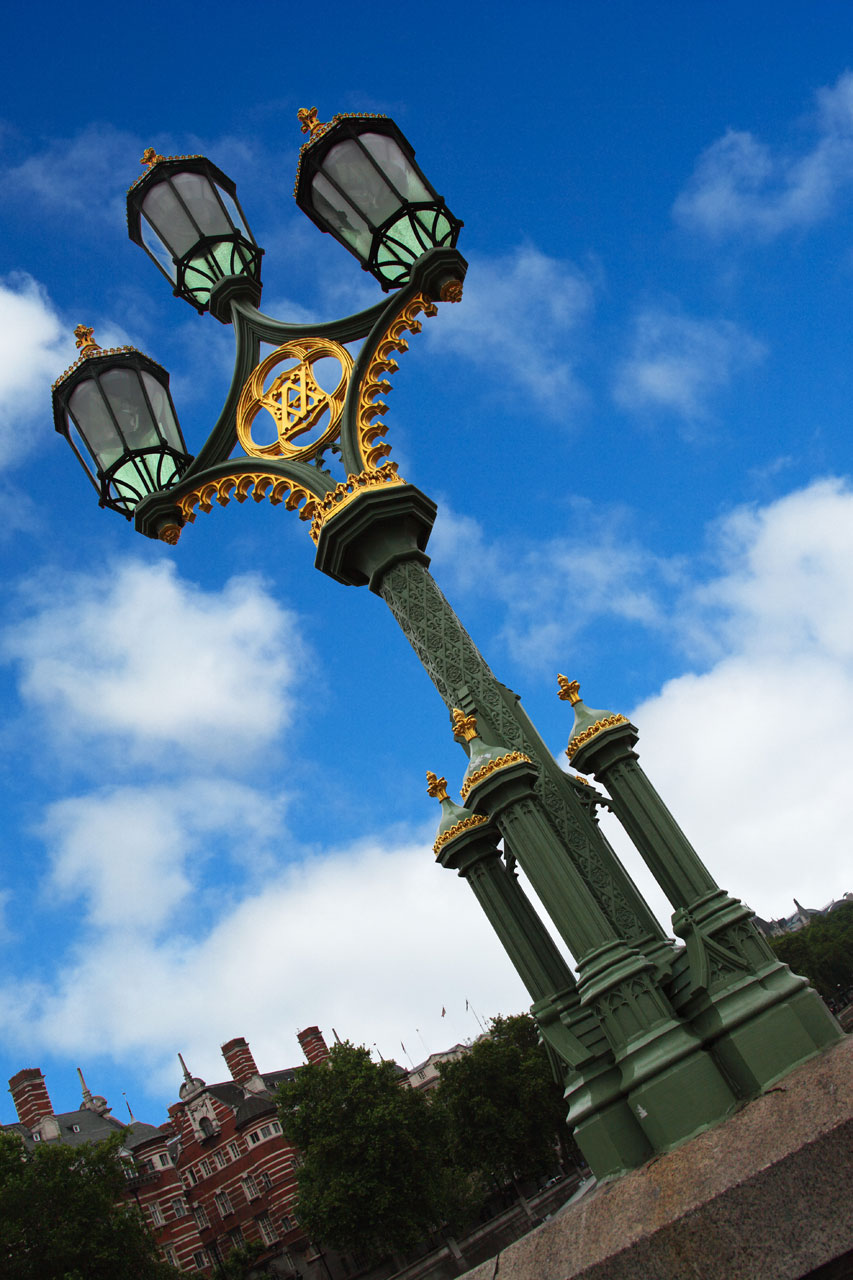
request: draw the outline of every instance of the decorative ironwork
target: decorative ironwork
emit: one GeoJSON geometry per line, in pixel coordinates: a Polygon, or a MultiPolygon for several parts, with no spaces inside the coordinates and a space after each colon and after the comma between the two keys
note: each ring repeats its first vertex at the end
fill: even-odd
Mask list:
{"type": "Polygon", "coordinates": [[[101,351],[100,345],[93,338],[93,327],[78,324],[75,328],[74,333],[76,347],[81,351],[81,356],[85,357],[101,351]]]}
{"type": "Polygon", "coordinates": [[[580,700],[580,686],[577,680],[569,681],[565,675],[558,674],[557,678],[560,690],[557,697],[561,700],[568,700],[572,706],[576,705],[580,700]]]}
{"type": "Polygon", "coordinates": [[[437,857],[444,846],[466,831],[481,826],[489,821],[487,816],[475,814],[460,821],[441,834],[436,840],[433,846],[434,853],[437,857]]]}
{"type": "Polygon", "coordinates": [[[347,481],[338,483],[323,499],[316,499],[312,515],[311,536],[316,545],[323,525],[366,489],[382,486],[397,486],[407,483],[397,473],[397,462],[387,462],[378,468],[347,477],[347,481]]]}
{"type": "Polygon", "coordinates": [[[417,335],[422,329],[422,322],[414,318],[421,312],[428,318],[437,315],[437,306],[426,294],[419,294],[412,298],[391,322],[376,347],[359,389],[357,420],[358,446],[360,456],[365,468],[371,470],[390,454],[391,446],[385,442],[377,443],[386,434],[387,426],[381,419],[387,411],[387,405],[375,397],[388,394],[392,389],[391,384],[382,375],[395,373],[399,366],[392,356],[394,351],[402,353],[408,350],[408,342],[401,336],[406,332],[417,335]]]}
{"type": "Polygon", "coordinates": [[[463,282],[458,279],[446,281],[440,291],[440,300],[444,302],[457,303],[462,300],[463,292],[463,282]]]}
{"type": "Polygon", "coordinates": [[[491,760],[475,771],[464,782],[460,793],[464,802],[473,789],[486,779],[495,773],[518,763],[532,763],[531,758],[522,751],[514,751],[491,760]]]}
{"type": "Polygon", "coordinates": [[[144,152],[140,160],[140,164],[144,165],[149,170],[154,167],[157,163],[164,161],[166,157],[157,153],[155,148],[149,146],[144,152]]]}
{"type": "MultiPolygon", "coordinates": [[[[250,495],[256,503],[268,498],[273,506],[283,502],[287,510],[298,510],[300,519],[305,520],[312,518],[318,500],[316,496],[294,481],[280,475],[260,471],[225,475],[204,483],[179,498],[178,505],[184,521],[192,524],[197,516],[196,507],[203,512],[211,512],[214,501],[225,507],[232,498],[242,504],[250,495]]],[[[160,535],[161,539],[174,544],[177,540],[170,531],[176,527],[168,524],[160,535]],[[170,535],[164,537],[166,530],[170,535]]]]}
{"type": "Polygon", "coordinates": [[[337,342],[320,336],[287,341],[256,366],[243,388],[238,405],[236,423],[237,437],[249,457],[283,457],[293,460],[310,461],[320,456],[326,447],[339,437],[340,421],[354,363],[348,351],[337,342]],[[332,392],[325,392],[314,378],[313,367],[317,362],[329,358],[337,360],[343,369],[338,384],[332,392]],[[252,424],[262,407],[271,414],[276,424],[277,440],[268,444],[258,444],[252,437],[252,424]],[[293,443],[300,437],[318,428],[326,414],[329,418],[315,439],[307,443],[293,443]],[[276,375],[269,387],[264,385],[269,374],[280,364],[296,360],[296,364],[276,375]]]}
{"type": "Polygon", "coordinates": [[[629,723],[624,715],[617,713],[605,717],[595,722],[575,738],[570,740],[565,753],[571,761],[577,751],[604,730],[623,724],[629,723]]]}
{"type": "Polygon", "coordinates": [[[297,193],[303,156],[313,143],[323,136],[337,123],[346,119],[388,119],[384,113],[357,112],[353,113],[336,113],[328,123],[322,123],[317,120],[317,108],[313,107],[309,109],[302,108],[297,111],[297,117],[300,122],[301,132],[306,133],[310,132],[310,138],[301,146],[294,186],[294,197],[297,193]]]}
{"type": "Polygon", "coordinates": [[[476,717],[472,715],[466,717],[462,711],[458,708],[453,708],[452,713],[452,723],[454,735],[456,738],[462,737],[464,741],[469,742],[478,736],[477,721],[476,717]]]}
{"type": "Polygon", "coordinates": [[[427,794],[432,798],[438,799],[439,801],[448,799],[447,784],[447,779],[444,777],[439,778],[433,771],[427,771],[426,777],[427,783],[427,794]]]}
{"type": "MultiPolygon", "coordinates": [[[[76,326],[74,333],[77,346],[81,354],[62,374],[52,385],[52,390],[57,389],[72,372],[83,364],[88,359],[97,356],[106,356],[123,354],[137,351],[132,345],[103,349],[91,339],[93,328],[81,325],[76,326]]],[[[154,360],[150,362],[162,369],[154,360]]]]}
{"type": "Polygon", "coordinates": [[[313,107],[309,109],[302,108],[297,111],[297,117],[301,123],[301,131],[304,133],[310,133],[312,139],[318,131],[324,131],[329,125],[318,121],[318,107],[313,107]]]}

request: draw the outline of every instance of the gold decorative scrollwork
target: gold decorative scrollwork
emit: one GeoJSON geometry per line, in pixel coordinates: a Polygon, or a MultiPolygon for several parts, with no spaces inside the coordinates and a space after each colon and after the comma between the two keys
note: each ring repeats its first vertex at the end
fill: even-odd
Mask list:
{"type": "Polygon", "coordinates": [[[465,781],[461,789],[461,795],[464,802],[475,787],[485,779],[495,773],[518,763],[531,763],[530,757],[524,753],[516,750],[505,755],[489,761],[483,766],[470,775],[465,781]]]}
{"type": "Polygon", "coordinates": [[[628,723],[627,718],[621,714],[612,714],[597,721],[575,738],[570,740],[565,752],[567,757],[572,760],[577,751],[601,732],[615,726],[628,723]]]}
{"type": "Polygon", "coordinates": [[[387,462],[376,469],[349,476],[345,482],[341,482],[323,498],[315,501],[311,530],[311,536],[316,545],[324,523],[346,506],[360,493],[367,489],[382,486],[393,486],[402,485],[406,483],[397,473],[397,462],[387,462]]]}
{"type": "Polygon", "coordinates": [[[177,502],[184,522],[193,523],[196,517],[196,507],[203,512],[211,512],[214,501],[223,506],[227,505],[232,497],[242,504],[250,495],[256,503],[268,498],[272,505],[284,504],[287,510],[297,510],[302,521],[313,518],[317,502],[316,496],[297,483],[279,475],[259,471],[226,475],[207,482],[182,496],[177,502]]]}
{"type": "Polygon", "coordinates": [[[434,853],[437,857],[444,846],[466,831],[482,825],[488,822],[488,817],[475,814],[456,823],[436,839],[433,847],[434,853]]]}
{"type": "Polygon", "coordinates": [[[358,447],[365,470],[373,470],[390,454],[391,446],[382,440],[387,430],[386,424],[380,420],[387,411],[387,404],[375,397],[388,394],[392,388],[384,374],[394,374],[399,366],[392,356],[393,352],[406,352],[409,343],[402,337],[404,332],[415,334],[421,331],[423,323],[414,318],[421,312],[428,317],[436,316],[438,307],[426,294],[417,294],[391,322],[377,345],[360,386],[357,415],[358,447]]]}
{"type": "Polygon", "coordinates": [[[236,422],[238,439],[249,457],[280,457],[308,462],[318,457],[328,445],[338,438],[340,421],[353,366],[353,359],[345,348],[332,340],[318,337],[291,340],[276,349],[255,368],[243,388],[238,405],[236,422]],[[334,358],[340,363],[342,374],[333,392],[325,392],[314,379],[313,368],[316,361],[334,358]],[[268,410],[276,423],[277,440],[268,444],[257,444],[252,437],[252,424],[262,408],[268,410]],[[329,417],[317,437],[307,443],[294,443],[297,439],[317,429],[326,413],[329,417]],[[278,365],[293,361],[297,362],[275,376],[269,386],[265,386],[267,378],[278,365]]]}

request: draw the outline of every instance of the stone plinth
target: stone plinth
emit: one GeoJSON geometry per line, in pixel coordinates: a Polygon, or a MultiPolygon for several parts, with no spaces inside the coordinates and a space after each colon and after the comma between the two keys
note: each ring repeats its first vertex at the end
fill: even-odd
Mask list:
{"type": "MultiPolygon", "coordinates": [[[[491,1260],[468,1272],[466,1280],[665,1280],[800,1280],[853,1250],[853,1036],[799,1068],[720,1125],[615,1182],[603,1184],[491,1260]]],[[[849,1268],[827,1268],[826,1276],[853,1275],[853,1257],[849,1268]]]]}

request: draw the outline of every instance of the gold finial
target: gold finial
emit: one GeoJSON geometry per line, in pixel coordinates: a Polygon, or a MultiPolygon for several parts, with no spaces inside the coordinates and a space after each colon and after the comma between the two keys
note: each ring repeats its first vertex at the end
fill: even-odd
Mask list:
{"type": "Polygon", "coordinates": [[[467,742],[478,736],[477,724],[476,717],[472,715],[466,717],[460,709],[454,708],[452,712],[452,721],[454,736],[463,738],[467,742]]]}
{"type": "Polygon", "coordinates": [[[157,153],[155,148],[149,146],[144,152],[140,160],[141,164],[150,170],[156,164],[164,160],[165,157],[157,153]]]}
{"type": "Polygon", "coordinates": [[[301,123],[301,131],[304,133],[310,133],[312,140],[317,132],[327,127],[327,125],[319,121],[317,117],[318,110],[315,106],[309,109],[304,108],[298,109],[297,116],[301,123]]]}
{"type": "Polygon", "coordinates": [[[100,351],[101,349],[98,343],[93,340],[93,328],[78,323],[74,331],[77,347],[80,351],[82,356],[90,356],[100,351]]]}
{"type": "Polygon", "coordinates": [[[440,801],[448,798],[447,785],[447,781],[445,777],[438,778],[434,772],[427,771],[426,777],[427,781],[427,792],[429,796],[440,801]]]}
{"type": "Polygon", "coordinates": [[[558,674],[557,678],[560,689],[558,696],[561,700],[568,700],[572,706],[576,705],[580,700],[580,686],[578,680],[569,681],[565,675],[558,674]]]}

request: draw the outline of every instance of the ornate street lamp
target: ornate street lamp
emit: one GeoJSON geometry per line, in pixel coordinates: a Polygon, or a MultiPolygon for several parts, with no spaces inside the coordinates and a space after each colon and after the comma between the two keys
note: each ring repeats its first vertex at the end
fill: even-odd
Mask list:
{"type": "Polygon", "coordinates": [[[431,247],[455,247],[462,223],[454,217],[416,164],[414,150],[394,122],[384,116],[340,114],[327,124],[318,121],[316,108],[299,111],[303,132],[310,132],[310,140],[302,147],[294,194],[298,205],[320,229],[335,236],[388,291],[408,281],[414,262],[431,247]]]}
{"type": "Polygon", "coordinates": [[[98,492],[101,504],[130,518],[143,496],[170,488],[186,470],[191,461],[182,436],[169,390],[169,373],[145,355],[129,346],[105,351],[92,339],[93,329],[79,324],[75,332],[80,357],[53,386],[53,405],[56,430],[65,437],[98,492]]]}
{"type": "Polygon", "coordinates": [[[203,156],[162,157],[149,147],[140,161],[149,168],[129,189],[127,203],[129,238],[144,248],[154,263],[174,287],[174,292],[202,313],[209,308],[210,294],[215,284],[226,277],[242,276],[257,283],[260,297],[260,260],[263,252],[254,239],[238,201],[234,182],[203,156]]]}
{"type": "Polygon", "coordinates": [[[562,770],[511,691],[497,681],[430,574],[426,549],[437,508],[429,497],[399,476],[386,435],[384,398],[408,340],[444,301],[459,302],[467,265],[455,246],[461,225],[415,164],[413,150],[392,120],[351,114],[322,125],[314,108],[298,113],[310,140],[303,146],[295,193],[301,209],[351,251],[392,296],[353,316],[321,324],[293,325],[259,313],[261,255],[236,199],[235,185],[204,157],[166,159],[146,151],[147,172],[128,193],[128,229],[186,301],[234,327],[236,350],[233,379],[219,418],[194,459],[185,450],[163,370],[130,347],[103,353],[82,325],[77,332],[82,357],[54,387],[54,418],[98,490],[101,503],[134,518],[138,532],[175,544],[187,523],[231,499],[282,502],[309,523],[319,570],[347,585],[366,585],[384,599],[444,700],[469,761],[458,807],[435,780],[445,813],[435,850],[442,862],[467,878],[529,990],[539,1030],[562,1074],[579,1143],[596,1175],[615,1175],[683,1141],[842,1035],[818,996],[771,959],[756,938],[747,910],[718,889],[635,763],[636,730],[622,717],[583,709],[576,686],[563,680],[579,721],[569,757],[607,784],[612,799],[562,770]],[[679,948],[667,937],[598,826],[597,808],[613,808],[673,901],[679,948]],[[577,962],[577,977],[563,964],[512,875],[518,861],[577,962]],[[323,390],[313,368],[326,359],[338,360],[342,374],[334,391],[323,390]],[[262,342],[276,348],[261,359],[262,342]]]}

